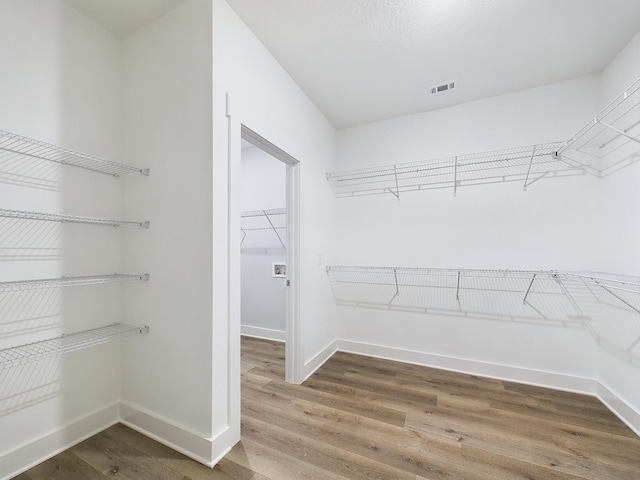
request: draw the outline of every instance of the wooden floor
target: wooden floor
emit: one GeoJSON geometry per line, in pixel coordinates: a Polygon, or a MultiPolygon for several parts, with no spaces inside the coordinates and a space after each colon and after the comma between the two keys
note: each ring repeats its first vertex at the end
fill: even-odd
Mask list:
{"type": "Polygon", "coordinates": [[[242,441],[213,469],[209,469],[121,425],[110,428],[16,478],[22,480],[129,479],[133,480],[192,479],[280,480],[295,479],[409,479],[413,480],[508,479],[580,479],[611,480],[640,479],[640,439],[594,398],[343,353],[336,354],[301,387],[284,383],[284,352],[282,344],[247,338],[243,339],[242,441]]]}

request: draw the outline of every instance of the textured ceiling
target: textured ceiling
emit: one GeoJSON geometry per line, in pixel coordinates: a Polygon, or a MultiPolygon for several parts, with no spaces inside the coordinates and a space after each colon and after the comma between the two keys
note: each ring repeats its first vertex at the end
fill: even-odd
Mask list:
{"type": "Polygon", "coordinates": [[[96,22],[118,36],[123,38],[150,22],[172,10],[188,0],[62,0],[82,13],[91,18],[96,22]]]}
{"type": "Polygon", "coordinates": [[[339,128],[445,107],[469,101],[601,72],[640,28],[640,0],[227,0],[231,6],[330,121],[339,128]],[[456,89],[436,96],[428,95],[429,86],[457,79],[456,89]]]}

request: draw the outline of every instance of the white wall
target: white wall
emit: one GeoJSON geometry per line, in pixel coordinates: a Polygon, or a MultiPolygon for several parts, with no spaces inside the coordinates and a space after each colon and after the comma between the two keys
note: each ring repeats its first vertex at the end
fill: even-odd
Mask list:
{"type": "MultiPolygon", "coordinates": [[[[269,222],[262,217],[255,218],[249,217],[242,223],[248,228],[268,228],[264,230],[247,230],[242,244],[241,323],[243,334],[283,341],[285,337],[286,321],[286,292],[283,279],[272,277],[272,266],[274,262],[286,263],[286,251],[275,232],[269,228],[269,222]]],[[[241,209],[243,212],[286,208],[286,165],[282,162],[256,147],[242,149],[241,209]]],[[[286,227],[286,215],[273,216],[271,220],[283,242],[286,242],[286,230],[278,227],[286,227]]]]}
{"type": "MultiPolygon", "coordinates": [[[[636,380],[640,372],[640,319],[638,314],[631,312],[605,292],[601,292],[611,306],[604,306],[599,332],[603,340],[599,354],[599,379],[602,385],[601,395],[608,403],[634,422],[636,432],[640,434],[640,383],[636,380]]],[[[640,203],[640,192],[638,188],[640,177],[640,161],[602,180],[600,188],[603,206],[602,229],[604,238],[602,243],[603,259],[603,271],[628,274],[640,278],[640,227],[637,221],[637,207],[640,203]]],[[[603,103],[607,104],[640,77],[640,33],[638,33],[602,74],[603,103]]],[[[638,308],[637,295],[627,298],[638,308]]]]}
{"type": "MultiPolygon", "coordinates": [[[[436,190],[401,194],[399,202],[391,194],[341,199],[338,214],[338,263],[348,265],[412,266],[460,268],[592,270],[601,268],[599,232],[599,197],[593,194],[598,184],[595,178],[581,176],[539,181],[524,191],[521,183],[511,183],[459,188],[455,198],[452,190],[436,190]]],[[[596,376],[596,361],[591,353],[596,342],[586,330],[564,328],[557,320],[550,325],[495,321],[377,310],[341,307],[337,332],[346,348],[518,380],[575,389],[590,389],[596,376]]],[[[465,104],[451,108],[343,130],[338,133],[338,154],[340,170],[420,160],[567,139],[600,108],[600,79],[594,76],[465,104]]]]}
{"type": "MultiPolygon", "coordinates": [[[[0,129],[121,162],[120,119],[121,82],[120,75],[121,55],[120,40],[60,1],[9,0],[0,2],[0,77],[0,129]]],[[[0,478],[4,478],[106,425],[117,420],[120,394],[120,361],[118,342],[0,371],[0,478]]],[[[0,281],[123,272],[121,228],[21,220],[0,219],[0,281]]],[[[2,208],[115,218],[122,218],[121,181],[110,176],[36,160],[10,158],[0,152],[0,204],[2,208]]],[[[122,321],[122,285],[112,285],[60,288],[1,294],[0,349],[122,321]]]]}
{"type": "MultiPolygon", "coordinates": [[[[325,172],[333,170],[335,155],[335,130],[236,15],[224,0],[215,0],[214,5],[214,316],[214,365],[221,365],[231,357],[232,367],[224,389],[216,390],[222,399],[231,394],[231,432],[239,439],[239,411],[236,405],[240,393],[238,380],[240,320],[240,228],[240,125],[244,124],[300,161],[300,328],[302,356],[305,364],[329,353],[324,350],[335,338],[334,307],[323,266],[318,263],[319,255],[330,262],[333,255],[333,226],[336,203],[324,178],[325,172]],[[230,111],[226,110],[226,93],[230,99],[230,111]]],[[[214,421],[225,418],[227,412],[214,397],[214,421]]],[[[302,374],[310,372],[313,367],[306,365],[302,374]]]]}
{"type": "Polygon", "coordinates": [[[211,115],[212,57],[211,45],[212,35],[211,4],[206,0],[192,0],[126,38],[123,43],[124,101],[123,131],[125,158],[149,167],[152,171],[148,178],[128,178],[125,183],[124,198],[128,217],[149,219],[152,227],[146,232],[127,231],[125,263],[129,269],[147,271],[152,275],[149,283],[129,290],[125,296],[125,310],[128,318],[151,326],[151,333],[144,340],[124,350],[123,391],[123,419],[136,428],[155,435],[206,462],[211,462],[212,409],[212,237],[212,119],[211,115]]]}

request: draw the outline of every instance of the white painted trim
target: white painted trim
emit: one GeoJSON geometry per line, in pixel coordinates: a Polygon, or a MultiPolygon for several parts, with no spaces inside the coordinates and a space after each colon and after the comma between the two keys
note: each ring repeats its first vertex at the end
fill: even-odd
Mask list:
{"type": "Polygon", "coordinates": [[[287,164],[286,174],[287,240],[286,262],[288,266],[287,273],[286,336],[285,351],[285,380],[290,383],[298,384],[302,383],[303,359],[301,342],[300,311],[300,191],[300,162],[287,164]]]}
{"type": "Polygon", "coordinates": [[[113,425],[119,422],[119,404],[115,403],[64,425],[57,429],[1,455],[2,459],[0,475],[0,480],[7,480],[60,453],[113,425]]]}
{"type": "MultiPolygon", "coordinates": [[[[174,423],[167,419],[162,418],[148,411],[125,402],[120,404],[120,422],[125,425],[203,464],[210,466],[215,465],[212,459],[219,456],[221,452],[213,452],[214,439],[205,437],[189,428],[174,423]]],[[[216,439],[222,436],[229,430],[226,429],[216,435],[216,439]]],[[[224,448],[225,454],[229,449],[228,443],[224,448]]]]}
{"type": "Polygon", "coordinates": [[[398,361],[469,374],[543,387],[595,396],[597,384],[597,380],[551,372],[546,372],[522,368],[434,354],[339,339],[335,342],[337,350],[345,352],[398,361]]]}
{"type": "MultiPolygon", "coordinates": [[[[301,384],[304,378],[303,374],[304,368],[300,332],[300,275],[299,260],[300,230],[300,162],[295,158],[241,122],[241,138],[248,141],[270,155],[286,164],[286,208],[287,212],[286,241],[287,246],[286,251],[287,277],[285,361],[285,382],[296,384],[301,384]]],[[[238,181],[229,183],[229,189],[239,186],[238,181]]],[[[238,233],[240,229],[235,229],[238,233]]]]}
{"type": "Polygon", "coordinates": [[[278,330],[252,326],[246,325],[241,325],[241,335],[251,337],[263,339],[280,342],[286,342],[286,332],[282,330],[278,330]]]}
{"type": "Polygon", "coordinates": [[[302,374],[303,374],[301,383],[307,379],[328,360],[330,359],[337,350],[337,341],[333,341],[323,349],[304,365],[302,374]]]}
{"type": "Polygon", "coordinates": [[[640,412],[636,411],[630,404],[626,402],[603,384],[599,382],[597,388],[597,397],[622,421],[637,435],[640,436],[640,412]]]}

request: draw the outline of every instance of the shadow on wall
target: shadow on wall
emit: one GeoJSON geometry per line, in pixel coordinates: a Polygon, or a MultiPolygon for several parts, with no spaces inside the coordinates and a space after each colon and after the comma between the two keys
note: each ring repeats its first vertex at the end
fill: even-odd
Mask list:
{"type": "MultiPolygon", "coordinates": [[[[63,321],[63,292],[57,288],[34,289],[15,289],[15,282],[27,279],[44,271],[57,271],[63,257],[63,227],[62,223],[11,217],[15,212],[0,209],[0,264],[3,268],[0,283],[0,417],[4,417],[60,396],[62,385],[60,360],[52,358],[48,360],[17,367],[12,363],[17,347],[60,334],[63,321]]],[[[2,197],[2,207],[10,205],[24,193],[52,201],[60,194],[63,181],[63,166],[12,151],[10,141],[0,145],[9,150],[0,150],[0,183],[7,198],[2,197]]]]}
{"type": "Polygon", "coordinates": [[[587,330],[600,346],[640,369],[640,282],[636,279],[616,277],[611,278],[551,271],[520,271],[378,267],[327,266],[327,272],[337,305],[360,307],[514,323],[523,323],[557,328],[587,330]]]}

